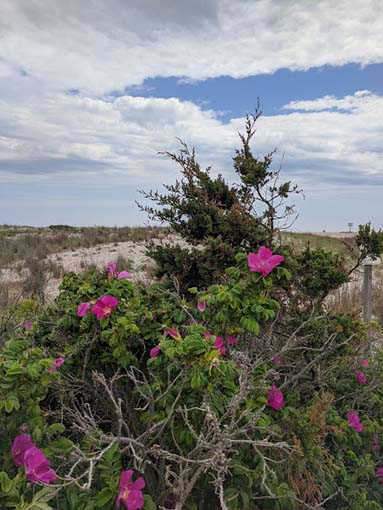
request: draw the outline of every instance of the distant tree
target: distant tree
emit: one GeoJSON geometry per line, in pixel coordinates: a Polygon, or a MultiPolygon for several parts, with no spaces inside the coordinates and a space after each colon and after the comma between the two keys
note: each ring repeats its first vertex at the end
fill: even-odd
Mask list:
{"type": "Polygon", "coordinates": [[[383,252],[383,233],[380,229],[376,230],[372,227],[370,222],[363,225],[359,225],[359,229],[355,239],[359,251],[355,265],[349,270],[349,275],[358,268],[366,257],[370,257],[374,259],[378,258],[383,252]]]}

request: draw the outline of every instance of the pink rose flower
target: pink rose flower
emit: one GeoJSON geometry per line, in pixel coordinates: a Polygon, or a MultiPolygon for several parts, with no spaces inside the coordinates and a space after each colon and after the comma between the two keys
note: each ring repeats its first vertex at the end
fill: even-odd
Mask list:
{"type": "Polygon", "coordinates": [[[261,246],[257,254],[253,253],[248,253],[248,264],[251,272],[257,272],[261,273],[263,277],[267,277],[275,267],[276,267],[284,260],[284,256],[278,255],[273,255],[271,250],[264,246],[261,246]]]}
{"type": "Polygon", "coordinates": [[[87,303],[83,302],[78,305],[77,312],[78,317],[83,317],[87,314],[91,307],[89,303],[87,303]]]}
{"type": "Polygon", "coordinates": [[[50,372],[52,373],[56,372],[59,367],[64,363],[64,358],[60,357],[56,359],[55,359],[54,363],[55,364],[50,367],[50,372]]]}
{"type": "Polygon", "coordinates": [[[362,432],[363,430],[363,425],[360,421],[359,417],[357,413],[349,412],[348,415],[348,422],[349,426],[353,428],[359,432],[362,432]]]}
{"type": "Polygon", "coordinates": [[[150,351],[150,357],[153,358],[157,357],[160,351],[160,347],[158,346],[153,347],[150,351]]]}
{"type": "Polygon", "coordinates": [[[109,262],[107,266],[108,270],[110,276],[114,276],[118,278],[116,279],[127,279],[131,280],[133,278],[131,273],[127,271],[117,272],[116,269],[116,264],[112,262],[109,262]]]}
{"type": "Polygon", "coordinates": [[[32,482],[48,484],[56,480],[56,475],[55,471],[50,468],[50,463],[41,450],[35,446],[31,446],[25,453],[24,458],[24,465],[26,474],[28,480],[32,482]]]}
{"type": "Polygon", "coordinates": [[[367,378],[366,377],[361,371],[357,370],[356,369],[355,374],[357,379],[360,383],[365,384],[367,382],[367,378]]]}
{"type": "Polygon", "coordinates": [[[197,306],[197,307],[200,312],[204,312],[206,308],[206,302],[204,301],[198,301],[197,306]]]}
{"type": "Polygon", "coordinates": [[[26,451],[31,447],[35,446],[29,434],[20,434],[15,437],[12,447],[12,457],[15,464],[18,467],[24,463],[24,456],[26,451]]]}
{"type": "Polygon", "coordinates": [[[113,296],[106,295],[96,301],[92,308],[91,313],[96,316],[97,320],[100,320],[105,317],[110,317],[112,310],[118,306],[118,299],[113,296]]]}
{"type": "Polygon", "coordinates": [[[227,341],[228,345],[233,345],[238,344],[238,338],[234,337],[229,335],[227,338],[227,341]]]}
{"type": "Polygon", "coordinates": [[[222,356],[226,354],[226,348],[224,345],[224,340],[222,337],[218,336],[217,336],[215,340],[215,344],[216,348],[222,356]]]}
{"type": "Polygon", "coordinates": [[[133,475],[133,470],[128,470],[126,471],[122,471],[120,480],[119,489],[119,495],[117,499],[116,504],[117,509],[121,509],[120,508],[121,501],[127,510],[141,510],[144,504],[144,500],[142,490],[145,486],[145,480],[141,477],[137,478],[136,482],[130,482],[133,475]]]}
{"type": "Polygon", "coordinates": [[[278,411],[279,410],[285,405],[284,400],[283,394],[277,387],[273,385],[269,391],[267,397],[267,405],[278,411]]]}

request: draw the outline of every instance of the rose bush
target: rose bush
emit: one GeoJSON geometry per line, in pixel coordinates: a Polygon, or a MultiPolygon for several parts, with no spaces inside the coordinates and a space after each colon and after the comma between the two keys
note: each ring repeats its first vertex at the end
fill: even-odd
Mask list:
{"type": "Polygon", "coordinates": [[[383,403],[381,379],[383,355],[367,351],[365,327],[354,319],[326,314],[320,307],[294,314],[276,296],[292,277],[284,259],[263,248],[252,253],[238,253],[235,265],[227,269],[223,280],[204,289],[189,288],[188,299],[163,284],[142,285],[129,278],[118,278],[110,266],[104,271],[93,270],[80,275],[67,274],[54,305],[33,312],[22,306],[14,312],[20,323],[11,322],[12,334],[5,335],[0,354],[0,506],[20,510],[88,510],[100,508],[157,509],[298,509],[303,508],[378,509],[383,496],[381,450],[383,403]]]}

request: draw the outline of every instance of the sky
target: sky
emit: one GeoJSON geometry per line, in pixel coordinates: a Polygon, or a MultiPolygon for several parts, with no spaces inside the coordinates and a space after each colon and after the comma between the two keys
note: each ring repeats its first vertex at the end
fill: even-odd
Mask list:
{"type": "Polygon", "coordinates": [[[239,143],[238,132],[243,131],[245,114],[254,112],[259,96],[262,112],[251,148],[259,158],[276,148],[273,165],[282,166],[281,178],[297,184],[305,193],[293,199],[299,215],[292,229],[299,231],[339,231],[370,221],[376,228],[383,228],[383,5],[381,0],[192,0],[40,0],[0,0],[0,223],[41,226],[56,224],[85,225],[144,225],[148,220],[134,203],[142,197],[137,190],[162,189],[162,185],[172,183],[180,175],[177,166],[158,152],[179,150],[178,137],[195,148],[198,162],[231,182],[238,182],[231,160],[239,143]]]}

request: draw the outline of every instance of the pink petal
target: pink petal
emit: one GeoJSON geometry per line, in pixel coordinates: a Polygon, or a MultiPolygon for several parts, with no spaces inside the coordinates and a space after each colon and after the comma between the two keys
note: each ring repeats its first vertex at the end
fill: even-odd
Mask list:
{"type": "Polygon", "coordinates": [[[238,344],[238,338],[234,337],[229,335],[227,338],[227,341],[228,345],[233,345],[238,344]]]}
{"type": "Polygon", "coordinates": [[[132,483],[132,489],[137,490],[142,490],[145,486],[145,481],[143,477],[138,477],[136,481],[132,483]]]}
{"type": "Polygon", "coordinates": [[[259,249],[257,254],[260,260],[265,261],[271,257],[272,255],[272,251],[268,248],[264,246],[261,246],[259,249]]]}
{"type": "Polygon", "coordinates": [[[366,377],[362,372],[357,370],[355,373],[357,379],[360,383],[365,384],[367,382],[367,378],[366,377]]]}
{"type": "Polygon", "coordinates": [[[180,334],[174,329],[169,327],[167,330],[168,334],[172,337],[175,338],[175,339],[180,337],[180,334]]]}
{"type": "Polygon", "coordinates": [[[31,321],[27,321],[24,325],[25,329],[30,329],[32,327],[32,323],[31,321]]]}
{"type": "Polygon", "coordinates": [[[249,253],[247,257],[248,265],[251,271],[254,272],[259,272],[260,268],[259,261],[257,255],[253,253],[249,253]]]}
{"type": "Polygon", "coordinates": [[[118,299],[115,297],[110,295],[106,295],[101,298],[102,305],[105,307],[112,308],[112,309],[118,306],[118,299]]]}
{"type": "Polygon", "coordinates": [[[360,361],[360,366],[364,367],[368,367],[369,363],[368,360],[364,359],[360,361]]]}
{"type": "Polygon", "coordinates": [[[142,494],[141,491],[136,490],[132,490],[128,495],[128,496],[124,502],[126,505],[128,510],[141,510],[144,504],[144,499],[142,494]]]}
{"type": "Polygon", "coordinates": [[[126,470],[121,472],[120,481],[120,485],[118,486],[122,489],[125,489],[130,481],[133,475],[133,470],[126,470]]]}
{"type": "Polygon", "coordinates": [[[64,358],[60,357],[55,360],[54,365],[50,368],[50,372],[55,372],[64,362],[64,358]]]}
{"type": "Polygon", "coordinates": [[[223,347],[224,343],[224,339],[222,337],[218,336],[217,336],[215,340],[215,345],[217,349],[219,349],[223,347]]]}
{"type": "Polygon", "coordinates": [[[123,271],[119,273],[118,272],[117,279],[125,279],[132,280],[133,277],[131,273],[127,271],[123,271]]]}
{"type": "Polygon", "coordinates": [[[281,255],[273,255],[268,259],[267,263],[273,267],[271,268],[274,268],[281,264],[285,259],[285,257],[281,255]]]}
{"type": "Polygon", "coordinates": [[[116,263],[112,262],[109,262],[107,266],[109,274],[112,276],[115,276],[116,274],[116,263]]]}
{"type": "Polygon", "coordinates": [[[160,351],[160,347],[158,346],[153,347],[150,351],[150,357],[153,358],[157,357],[160,351]]]}
{"type": "Polygon", "coordinates": [[[14,463],[18,467],[24,463],[24,458],[26,451],[34,445],[31,438],[30,434],[20,434],[15,437],[12,447],[12,455],[14,463]]]}
{"type": "Polygon", "coordinates": [[[197,306],[197,307],[200,312],[204,312],[206,308],[206,302],[204,301],[198,301],[197,306]]]}
{"type": "Polygon", "coordinates": [[[80,303],[78,306],[77,311],[77,315],[80,317],[84,317],[88,312],[90,308],[90,304],[88,303],[80,303]]]}
{"type": "Polygon", "coordinates": [[[24,457],[24,465],[27,477],[28,480],[34,482],[49,483],[53,482],[56,478],[56,474],[50,467],[50,463],[41,450],[35,446],[33,446],[27,450],[24,457]]]}

